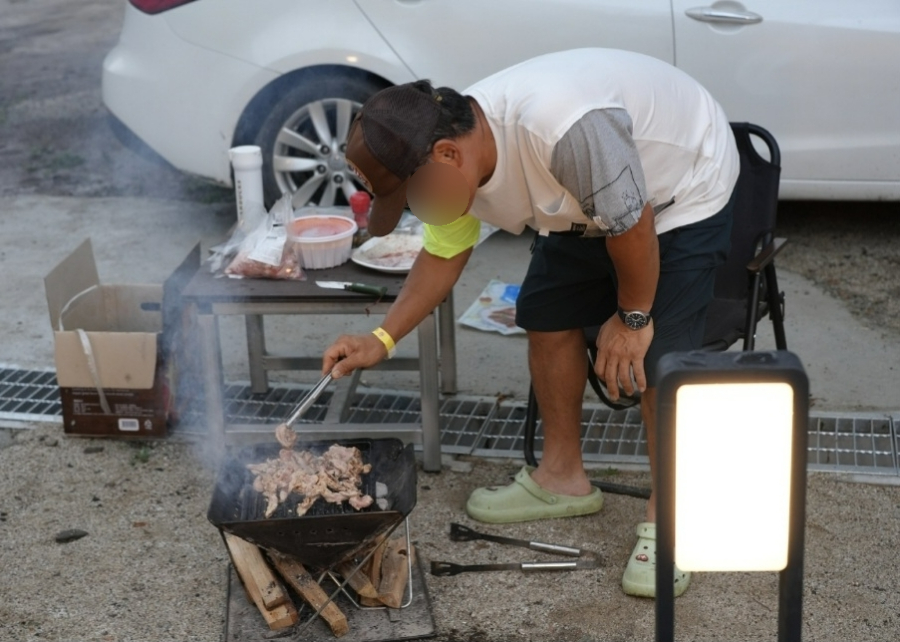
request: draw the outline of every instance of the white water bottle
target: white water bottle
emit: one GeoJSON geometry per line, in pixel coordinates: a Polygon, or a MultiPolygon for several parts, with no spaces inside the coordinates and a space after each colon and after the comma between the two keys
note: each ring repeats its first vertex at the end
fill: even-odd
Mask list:
{"type": "Polygon", "coordinates": [[[260,147],[252,145],[229,148],[229,156],[234,172],[234,183],[238,223],[241,227],[246,224],[252,227],[260,214],[265,214],[262,180],[262,155],[260,147]]]}

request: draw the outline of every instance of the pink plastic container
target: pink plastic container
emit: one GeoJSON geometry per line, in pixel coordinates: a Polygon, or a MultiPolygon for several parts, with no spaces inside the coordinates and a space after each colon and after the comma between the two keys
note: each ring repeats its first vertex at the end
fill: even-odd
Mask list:
{"type": "Polygon", "coordinates": [[[351,254],[353,234],[359,229],[353,220],[342,216],[332,215],[312,215],[298,218],[290,222],[287,227],[288,242],[292,244],[293,249],[301,266],[306,269],[323,269],[338,266],[349,260],[351,254]]]}

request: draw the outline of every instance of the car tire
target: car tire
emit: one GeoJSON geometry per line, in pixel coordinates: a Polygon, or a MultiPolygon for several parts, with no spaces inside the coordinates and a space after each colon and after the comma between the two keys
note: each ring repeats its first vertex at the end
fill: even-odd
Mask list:
{"type": "Polygon", "coordinates": [[[263,158],[263,182],[266,204],[270,206],[287,191],[294,194],[293,205],[295,209],[308,204],[316,204],[324,206],[346,204],[351,194],[362,187],[357,178],[347,167],[344,157],[347,132],[351,121],[366,100],[385,86],[372,79],[359,76],[331,76],[315,78],[302,78],[297,86],[280,98],[264,119],[256,137],[256,144],[261,147],[263,158]]]}

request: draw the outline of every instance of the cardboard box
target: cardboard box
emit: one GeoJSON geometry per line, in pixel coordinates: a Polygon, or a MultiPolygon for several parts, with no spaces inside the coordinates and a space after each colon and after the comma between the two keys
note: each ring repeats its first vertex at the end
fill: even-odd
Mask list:
{"type": "MultiPolygon", "coordinates": [[[[69,434],[142,438],[165,436],[170,404],[166,372],[167,348],[171,341],[163,337],[165,285],[104,285],[100,283],[89,238],[47,275],[45,285],[51,323],[54,331],[56,369],[62,404],[64,431],[69,434]]],[[[190,268],[187,259],[175,274],[190,268]]],[[[190,257],[199,260],[199,246],[190,257]]],[[[177,293],[166,297],[169,301],[178,298],[177,293]]]]}

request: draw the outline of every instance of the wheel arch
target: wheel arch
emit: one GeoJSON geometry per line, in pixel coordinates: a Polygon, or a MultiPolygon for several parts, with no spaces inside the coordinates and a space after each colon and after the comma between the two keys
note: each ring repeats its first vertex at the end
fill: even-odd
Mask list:
{"type": "Polygon", "coordinates": [[[247,104],[239,117],[232,139],[232,146],[253,144],[266,116],[274,107],[281,97],[299,83],[309,82],[319,78],[341,76],[348,78],[356,78],[372,82],[386,88],[394,84],[382,76],[366,70],[346,65],[322,64],[297,69],[280,76],[263,87],[247,104]]]}

